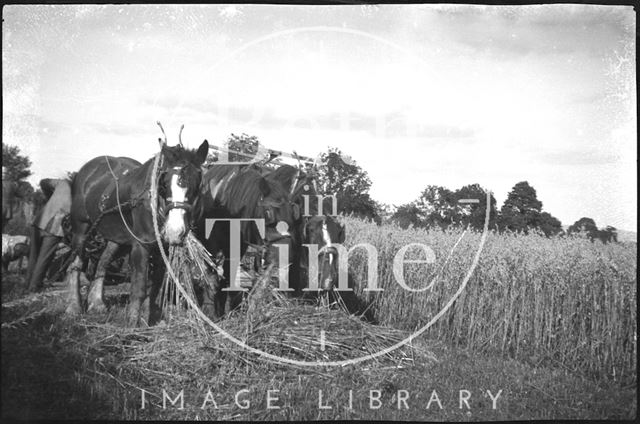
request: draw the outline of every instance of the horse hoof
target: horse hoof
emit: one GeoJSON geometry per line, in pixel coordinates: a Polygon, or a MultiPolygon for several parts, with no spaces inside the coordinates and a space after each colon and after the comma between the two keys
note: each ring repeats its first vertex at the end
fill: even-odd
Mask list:
{"type": "Polygon", "coordinates": [[[106,305],[102,302],[98,302],[90,304],[89,305],[87,311],[96,314],[106,313],[107,309],[106,305]]]}
{"type": "Polygon", "coordinates": [[[75,315],[80,315],[82,312],[80,305],[72,304],[66,308],[65,313],[68,315],[77,316],[75,315]]]}

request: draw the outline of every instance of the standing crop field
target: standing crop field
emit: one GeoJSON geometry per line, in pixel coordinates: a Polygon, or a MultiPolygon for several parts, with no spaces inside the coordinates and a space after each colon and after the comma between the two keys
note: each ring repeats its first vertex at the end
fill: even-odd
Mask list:
{"type": "MultiPolygon", "coordinates": [[[[490,233],[480,256],[479,262],[464,291],[448,312],[427,331],[428,336],[473,350],[499,353],[516,359],[562,367],[596,377],[631,383],[636,381],[637,326],[636,303],[637,277],[637,243],[604,244],[581,238],[549,238],[536,234],[500,234],[490,233]]],[[[432,230],[404,229],[391,225],[380,226],[350,217],[344,219],[348,229],[345,244],[348,249],[359,243],[371,243],[378,251],[378,286],[384,290],[376,294],[364,290],[367,286],[367,260],[365,250],[359,247],[349,256],[349,272],[357,296],[367,303],[376,321],[398,328],[413,330],[423,327],[449,300],[461,284],[472,263],[480,242],[481,234],[459,230],[432,230]],[[404,265],[404,276],[407,286],[423,291],[412,292],[402,288],[396,281],[393,272],[393,259],[398,250],[409,243],[424,243],[434,251],[436,259],[432,264],[409,263],[404,265]]],[[[425,259],[425,255],[419,248],[406,254],[405,259],[425,259]]]]}

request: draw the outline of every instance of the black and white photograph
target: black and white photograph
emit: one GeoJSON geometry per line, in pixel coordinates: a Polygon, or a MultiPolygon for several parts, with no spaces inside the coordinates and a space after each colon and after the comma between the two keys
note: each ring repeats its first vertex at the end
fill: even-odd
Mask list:
{"type": "Polygon", "coordinates": [[[4,421],[80,420],[261,421],[428,421],[637,420],[637,152],[636,10],[632,4],[365,4],[347,1],[330,3],[176,4],[7,4],[2,9],[2,226],[0,418],[4,421]]]}

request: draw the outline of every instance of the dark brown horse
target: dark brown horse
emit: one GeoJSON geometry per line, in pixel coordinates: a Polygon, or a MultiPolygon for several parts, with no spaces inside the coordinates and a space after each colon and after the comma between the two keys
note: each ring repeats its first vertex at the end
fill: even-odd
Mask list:
{"type": "MultiPolygon", "coordinates": [[[[154,157],[143,164],[126,157],[99,156],[91,160],[81,168],[73,180],[72,189],[71,221],[73,235],[72,246],[77,255],[69,275],[70,295],[67,313],[76,314],[82,311],[79,287],[79,272],[85,259],[83,247],[89,232],[95,229],[108,241],[97,268],[88,297],[88,310],[104,311],[103,292],[104,269],[120,245],[131,246],[130,263],[132,268],[131,289],[127,314],[128,326],[138,326],[141,306],[146,297],[147,289],[147,278],[150,252],[157,247],[152,217],[150,188],[153,176],[154,157]]],[[[181,146],[169,147],[161,141],[157,181],[158,219],[163,241],[173,245],[181,244],[190,227],[191,221],[190,212],[191,206],[198,196],[202,173],[201,166],[208,154],[208,143],[206,139],[197,150],[186,150],[181,146]]]]}
{"type": "Polygon", "coordinates": [[[231,261],[238,263],[250,245],[266,251],[266,261],[270,263],[278,263],[279,251],[275,246],[280,245],[289,250],[287,263],[291,261],[293,252],[292,247],[294,217],[288,193],[279,182],[269,177],[263,177],[260,169],[254,166],[222,165],[215,165],[203,175],[198,206],[199,211],[196,234],[210,253],[216,258],[224,258],[224,280],[212,274],[214,288],[204,289],[203,309],[206,314],[218,319],[238,305],[241,292],[223,290],[235,276],[236,270],[231,268],[231,261]],[[265,231],[262,235],[254,222],[244,221],[240,223],[240,238],[239,255],[231,251],[231,227],[229,222],[219,222],[208,229],[207,219],[262,219],[265,231]]]}
{"type": "Polygon", "coordinates": [[[309,287],[309,256],[310,250],[302,244],[317,246],[318,272],[318,286],[320,290],[331,290],[337,282],[338,276],[338,265],[337,250],[332,244],[343,243],[345,235],[344,228],[334,217],[330,215],[333,211],[333,205],[330,198],[322,198],[322,211],[318,211],[317,193],[313,173],[308,173],[289,165],[283,165],[272,172],[272,177],[280,182],[286,190],[290,192],[291,200],[300,211],[299,218],[294,222],[295,228],[294,234],[298,236],[294,241],[294,251],[295,257],[290,275],[291,286],[298,292],[303,289],[309,287]],[[305,195],[308,200],[305,209],[305,195]]]}

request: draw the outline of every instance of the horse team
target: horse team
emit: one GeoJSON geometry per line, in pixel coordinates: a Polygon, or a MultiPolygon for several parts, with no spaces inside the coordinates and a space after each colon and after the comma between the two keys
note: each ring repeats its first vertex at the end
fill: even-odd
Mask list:
{"type": "Polygon", "coordinates": [[[157,293],[158,277],[152,277],[152,285],[148,280],[150,263],[159,253],[153,216],[155,210],[163,245],[182,245],[191,229],[215,260],[222,264],[222,270],[208,269],[208,280],[213,282],[204,288],[201,300],[202,311],[213,319],[220,319],[240,303],[242,292],[223,290],[236,282],[233,258],[242,257],[251,246],[262,252],[265,263],[274,263],[287,278],[293,295],[300,295],[310,279],[318,282],[318,290],[331,290],[337,280],[337,251],[333,245],[344,241],[344,228],[332,217],[318,212],[314,176],[297,167],[284,164],[274,170],[258,165],[215,164],[207,169],[203,167],[210,146],[206,140],[195,150],[186,149],[181,145],[169,146],[160,138],[160,153],[142,164],[130,158],[99,156],[86,163],[73,178],[71,207],[72,247],[77,255],[68,272],[69,294],[67,313],[75,314],[83,312],[79,276],[87,259],[83,246],[90,231],[97,231],[107,242],[98,264],[87,298],[87,310],[99,312],[106,309],[103,298],[105,269],[116,251],[124,246],[130,249],[131,287],[127,316],[128,326],[138,326],[142,319],[149,323],[149,294],[157,293]],[[310,254],[317,255],[317,262],[308,260],[310,254]],[[305,210],[305,194],[311,199],[305,210]],[[239,246],[233,246],[239,235],[239,246]],[[157,198],[156,208],[151,202],[157,198]]]}

